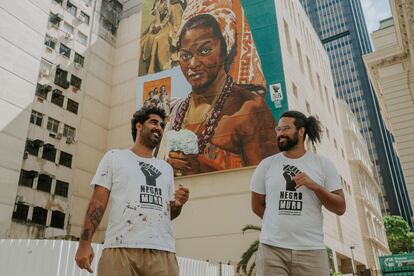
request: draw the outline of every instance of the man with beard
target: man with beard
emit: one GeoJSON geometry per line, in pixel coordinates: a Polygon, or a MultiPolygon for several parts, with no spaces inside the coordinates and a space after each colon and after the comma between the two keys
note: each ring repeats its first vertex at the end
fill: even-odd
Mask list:
{"type": "Polygon", "coordinates": [[[108,226],[106,233],[104,248],[98,266],[98,275],[102,276],[117,275],[130,276],[137,275],[160,276],[178,276],[178,266],[175,254],[175,243],[171,220],[179,215],[182,207],[189,198],[189,190],[180,185],[178,189],[174,191],[173,169],[168,163],[153,157],[154,148],[159,144],[164,131],[165,112],[159,108],[147,107],[137,111],[131,121],[131,127],[134,144],[131,149],[117,150],[112,150],[106,153],[99,165],[96,173],[91,183],[94,189],[85,218],[78,249],[76,255],[77,266],[92,273],[91,264],[94,254],[91,244],[92,238],[104,214],[109,198],[111,198],[111,207],[108,226]]]}
{"type": "Polygon", "coordinates": [[[307,137],[313,144],[321,141],[321,131],[320,122],[313,116],[307,117],[299,111],[286,111],[281,117],[276,128],[278,146],[281,152],[263,160],[254,172],[251,183],[252,199],[251,203],[253,212],[263,220],[260,243],[256,258],[257,276],[272,275],[318,275],[322,276],[329,275],[329,269],[328,258],[324,243],[322,205],[328,210],[338,215],[342,215],[346,208],[344,194],[341,187],[339,174],[331,161],[324,157],[305,150],[304,143],[307,137]]]}

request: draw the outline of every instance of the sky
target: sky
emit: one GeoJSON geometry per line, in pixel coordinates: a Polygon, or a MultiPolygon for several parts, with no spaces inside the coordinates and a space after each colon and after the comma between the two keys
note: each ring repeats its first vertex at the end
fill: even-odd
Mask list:
{"type": "Polygon", "coordinates": [[[387,18],[391,16],[391,12],[389,2],[389,0],[360,0],[364,13],[366,23],[369,34],[371,34],[371,33],[379,28],[379,21],[383,19],[387,18]]]}

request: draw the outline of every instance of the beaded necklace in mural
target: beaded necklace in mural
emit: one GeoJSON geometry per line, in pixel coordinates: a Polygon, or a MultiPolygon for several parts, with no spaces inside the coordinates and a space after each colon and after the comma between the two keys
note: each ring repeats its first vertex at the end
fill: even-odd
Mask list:
{"type": "MultiPolygon", "coordinates": [[[[221,116],[221,113],[226,100],[231,93],[234,82],[231,76],[228,74],[224,86],[213,108],[211,113],[208,117],[206,121],[204,129],[198,137],[198,145],[199,151],[201,154],[208,143],[210,139],[214,134],[215,129],[221,116]]],[[[172,128],[173,130],[178,131],[182,128],[182,124],[189,108],[192,92],[191,92],[187,98],[182,102],[177,111],[172,128]]]]}

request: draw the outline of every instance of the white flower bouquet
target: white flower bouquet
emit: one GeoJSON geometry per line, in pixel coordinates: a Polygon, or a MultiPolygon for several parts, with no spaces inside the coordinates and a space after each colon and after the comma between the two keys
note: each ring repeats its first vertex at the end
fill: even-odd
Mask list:
{"type": "Polygon", "coordinates": [[[168,151],[181,152],[187,155],[192,154],[197,154],[199,153],[198,146],[198,139],[197,135],[193,132],[189,130],[185,129],[178,130],[180,131],[171,130],[167,132],[167,147],[168,151]]]}

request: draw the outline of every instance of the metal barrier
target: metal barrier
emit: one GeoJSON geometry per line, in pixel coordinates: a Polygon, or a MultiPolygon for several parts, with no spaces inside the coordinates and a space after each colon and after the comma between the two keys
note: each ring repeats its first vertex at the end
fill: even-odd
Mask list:
{"type": "MultiPolygon", "coordinates": [[[[0,275],[5,276],[24,276],[28,275],[33,276],[88,276],[97,275],[97,264],[103,248],[102,244],[93,244],[93,248],[95,253],[95,257],[92,264],[92,268],[95,273],[91,274],[84,270],[80,270],[75,263],[74,258],[78,246],[77,242],[58,240],[22,240],[0,239],[0,275]]],[[[180,270],[180,276],[234,276],[234,266],[212,264],[208,262],[179,257],[177,257],[180,270]]]]}

